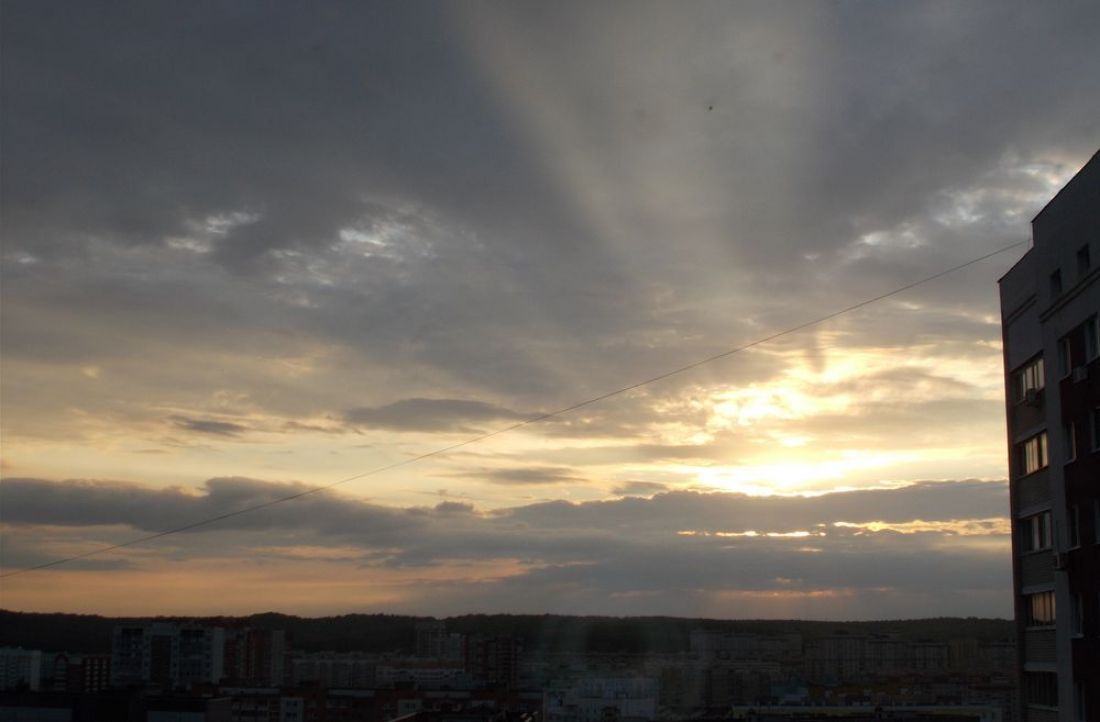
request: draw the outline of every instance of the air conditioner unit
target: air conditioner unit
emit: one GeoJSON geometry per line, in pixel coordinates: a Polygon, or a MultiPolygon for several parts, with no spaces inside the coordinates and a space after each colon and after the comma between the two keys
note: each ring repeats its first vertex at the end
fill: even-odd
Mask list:
{"type": "Polygon", "coordinates": [[[1068,569],[1069,563],[1069,555],[1065,552],[1056,552],[1053,554],[1054,560],[1054,568],[1057,570],[1064,570],[1068,569]]]}
{"type": "Polygon", "coordinates": [[[1041,390],[1032,388],[1033,389],[1027,389],[1025,393],[1024,401],[1027,405],[1034,406],[1040,406],[1042,402],[1042,397],[1041,390]]]}
{"type": "Polygon", "coordinates": [[[1076,383],[1082,382],[1088,379],[1088,369],[1083,366],[1073,368],[1072,375],[1072,381],[1076,383]]]}

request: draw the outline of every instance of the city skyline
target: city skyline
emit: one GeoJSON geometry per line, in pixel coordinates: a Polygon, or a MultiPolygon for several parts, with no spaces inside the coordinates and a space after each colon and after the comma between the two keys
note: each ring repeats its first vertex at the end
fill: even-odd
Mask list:
{"type": "MultiPolygon", "coordinates": [[[[281,497],[417,456],[650,377],[864,300],[1029,237],[1028,222],[1096,150],[1097,54],[1085,29],[1100,16],[1088,2],[1060,6],[915,4],[887,9],[868,3],[790,7],[748,3],[676,12],[664,5],[501,5],[243,9],[73,6],[65,17],[27,3],[4,8],[3,468],[0,561],[6,573],[281,497]]],[[[998,279],[1024,252],[1022,247],[882,302],[653,385],[431,459],[172,537],[4,580],[0,606],[16,610],[146,614],[405,612],[438,615],[491,612],[854,619],[930,616],[1013,616],[998,279]]]]}

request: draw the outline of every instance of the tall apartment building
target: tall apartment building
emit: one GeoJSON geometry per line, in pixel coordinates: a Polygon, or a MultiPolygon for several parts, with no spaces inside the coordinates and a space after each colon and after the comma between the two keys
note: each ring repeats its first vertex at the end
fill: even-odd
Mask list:
{"type": "Polygon", "coordinates": [[[466,638],[465,663],[465,671],[480,683],[494,689],[516,689],[518,685],[520,646],[515,637],[503,636],[490,637],[473,635],[466,638]]]}
{"type": "Polygon", "coordinates": [[[433,619],[416,624],[416,657],[440,660],[460,660],[464,657],[465,637],[461,634],[447,632],[446,627],[443,621],[433,619]]]}
{"type": "Polygon", "coordinates": [[[223,671],[224,679],[234,684],[258,686],[280,686],[286,681],[287,648],[285,631],[281,630],[272,630],[249,628],[226,629],[224,645],[223,671]]]}
{"type": "Polygon", "coordinates": [[[1100,322],[1100,156],[1098,152],[1032,221],[1032,247],[1000,281],[1009,454],[1015,608],[1020,661],[1022,720],[1078,722],[1100,719],[1100,322]]]}
{"type": "Polygon", "coordinates": [[[195,683],[217,683],[223,677],[225,637],[221,627],[207,627],[160,622],[116,626],[113,631],[111,665],[111,678],[113,686],[127,686],[151,684],[170,689],[195,683]]]}

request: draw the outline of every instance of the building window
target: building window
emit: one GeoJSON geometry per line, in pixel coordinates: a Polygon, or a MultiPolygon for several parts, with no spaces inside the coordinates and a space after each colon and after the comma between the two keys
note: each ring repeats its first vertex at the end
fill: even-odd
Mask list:
{"type": "Polygon", "coordinates": [[[1075,548],[1081,546],[1080,533],[1080,523],[1079,506],[1073,505],[1068,508],[1067,513],[1067,542],[1069,548],[1075,548]]]}
{"type": "Polygon", "coordinates": [[[1023,519],[1021,522],[1023,551],[1028,552],[1050,549],[1052,545],[1051,520],[1051,513],[1047,511],[1023,519]]]}
{"type": "Polygon", "coordinates": [[[1084,632],[1084,600],[1082,595],[1076,593],[1071,595],[1070,599],[1071,603],[1071,633],[1076,636],[1083,636],[1084,632]]]}
{"type": "Polygon", "coordinates": [[[1020,475],[1028,475],[1046,467],[1049,462],[1047,432],[1041,432],[1018,445],[1020,475]]]}
{"type": "Polygon", "coordinates": [[[1053,626],[1056,620],[1055,607],[1055,594],[1053,590],[1024,595],[1026,622],[1026,626],[1030,627],[1045,626],[1053,626]]]}
{"type": "Polygon", "coordinates": [[[1065,457],[1065,463],[1069,463],[1075,461],[1077,456],[1076,433],[1075,424],[1071,422],[1063,425],[1063,438],[1065,457]]]}
{"type": "Polygon", "coordinates": [[[1084,323],[1086,360],[1091,361],[1100,356],[1100,336],[1098,336],[1098,328],[1097,317],[1094,316],[1084,323]]]}
{"type": "Polygon", "coordinates": [[[1060,270],[1057,270],[1051,273],[1049,278],[1051,295],[1056,299],[1061,294],[1063,289],[1061,273],[1060,270]]]}
{"type": "Polygon", "coordinates": [[[1093,542],[1096,544],[1100,544],[1100,500],[1095,500],[1093,505],[1094,509],[1093,518],[1093,542]]]}
{"type": "Polygon", "coordinates": [[[1052,672],[1024,672],[1024,699],[1028,705],[1038,705],[1052,707],[1056,707],[1058,703],[1057,688],[1057,674],[1052,672]]]}
{"type": "Polygon", "coordinates": [[[1090,271],[1091,267],[1090,250],[1088,244],[1084,244],[1076,253],[1077,268],[1078,276],[1082,277],[1090,271]]]}
{"type": "Polygon", "coordinates": [[[1059,366],[1063,377],[1069,376],[1072,371],[1072,349],[1069,337],[1065,337],[1060,340],[1058,348],[1059,356],[1059,366]]]}
{"type": "Polygon", "coordinates": [[[1092,410],[1090,415],[1091,439],[1091,450],[1094,452],[1100,450],[1100,407],[1092,410]]]}
{"type": "Polygon", "coordinates": [[[1028,363],[1016,372],[1016,402],[1023,402],[1029,399],[1029,392],[1032,397],[1045,386],[1045,374],[1043,358],[1041,356],[1028,363]]]}

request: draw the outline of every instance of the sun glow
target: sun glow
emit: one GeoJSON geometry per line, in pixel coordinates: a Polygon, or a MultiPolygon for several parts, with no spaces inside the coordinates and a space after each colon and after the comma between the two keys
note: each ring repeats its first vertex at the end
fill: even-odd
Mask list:
{"type": "Polygon", "coordinates": [[[1006,535],[1012,531],[1008,518],[991,518],[989,519],[960,519],[929,521],[918,519],[906,522],[886,522],[882,521],[862,522],[834,522],[833,527],[861,530],[855,533],[868,532],[876,533],[886,531],[903,534],[932,533],[950,534],[964,536],[1006,535]]]}
{"type": "Polygon", "coordinates": [[[817,459],[810,455],[803,460],[772,463],[765,461],[738,466],[706,467],[690,467],[701,485],[720,490],[756,495],[808,492],[826,482],[842,481],[854,471],[882,468],[916,458],[914,454],[906,452],[858,450],[835,451],[832,458],[817,459]]]}
{"type": "Polygon", "coordinates": [[[677,532],[677,536],[699,537],[736,538],[740,537],[757,538],[800,539],[813,536],[826,536],[826,532],[819,531],[815,532],[800,530],[785,532],[759,532],[755,530],[739,531],[718,531],[694,530],[682,530],[677,532]]]}

